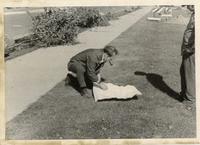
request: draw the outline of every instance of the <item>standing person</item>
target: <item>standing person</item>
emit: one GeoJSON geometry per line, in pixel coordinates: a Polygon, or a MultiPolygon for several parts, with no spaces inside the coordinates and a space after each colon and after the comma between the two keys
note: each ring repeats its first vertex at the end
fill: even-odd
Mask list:
{"type": "Polygon", "coordinates": [[[195,101],[195,25],[194,10],[194,6],[192,5],[188,5],[187,7],[192,13],[190,19],[190,20],[184,33],[182,45],[181,49],[182,59],[182,63],[180,68],[181,82],[181,92],[180,94],[184,102],[189,102],[194,103],[195,101]]]}
{"type": "Polygon", "coordinates": [[[69,73],[67,74],[66,81],[68,83],[78,82],[78,87],[80,88],[80,92],[82,96],[88,97],[92,97],[92,95],[88,89],[90,87],[94,85],[102,89],[106,89],[108,88],[104,85],[106,84],[101,83],[101,79],[100,72],[101,69],[108,60],[112,66],[111,59],[112,57],[118,54],[118,50],[113,46],[106,46],[102,49],[88,49],[81,52],[76,55],[69,60],[68,67],[69,73]]]}

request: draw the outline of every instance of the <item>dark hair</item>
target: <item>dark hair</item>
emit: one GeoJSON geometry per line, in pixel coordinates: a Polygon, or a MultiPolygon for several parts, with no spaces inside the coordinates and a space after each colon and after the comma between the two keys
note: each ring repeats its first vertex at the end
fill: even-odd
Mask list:
{"type": "Polygon", "coordinates": [[[194,12],[194,5],[187,5],[187,9],[188,9],[192,12],[194,12]]]}
{"type": "Polygon", "coordinates": [[[108,45],[103,48],[103,49],[106,54],[108,54],[108,56],[112,57],[114,55],[118,55],[119,52],[118,51],[116,48],[116,47],[109,45],[108,45]]]}

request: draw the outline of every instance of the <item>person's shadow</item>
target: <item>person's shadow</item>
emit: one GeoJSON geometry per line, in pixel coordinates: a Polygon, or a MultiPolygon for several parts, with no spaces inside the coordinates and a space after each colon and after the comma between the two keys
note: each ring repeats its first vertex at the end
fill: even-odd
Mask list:
{"type": "Polygon", "coordinates": [[[156,88],[158,89],[164,93],[165,93],[172,98],[181,102],[184,101],[181,98],[181,96],[167,85],[164,81],[162,76],[158,74],[152,73],[147,73],[139,71],[137,71],[136,70],[135,75],[146,76],[147,80],[156,88]]]}

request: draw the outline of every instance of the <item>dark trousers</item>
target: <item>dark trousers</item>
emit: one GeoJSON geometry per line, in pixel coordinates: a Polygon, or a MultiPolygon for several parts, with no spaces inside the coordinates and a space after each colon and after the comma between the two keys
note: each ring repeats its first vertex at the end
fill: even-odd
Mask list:
{"type": "Polygon", "coordinates": [[[92,83],[88,78],[86,74],[86,70],[85,67],[78,62],[69,62],[68,65],[68,70],[76,74],[76,79],[78,83],[80,88],[86,88],[84,87],[90,88],[92,87],[92,83]]]}
{"type": "Polygon", "coordinates": [[[182,63],[180,68],[181,82],[181,94],[186,97],[190,100],[192,101],[195,100],[195,54],[194,54],[187,56],[183,56],[182,59],[182,63]]]}

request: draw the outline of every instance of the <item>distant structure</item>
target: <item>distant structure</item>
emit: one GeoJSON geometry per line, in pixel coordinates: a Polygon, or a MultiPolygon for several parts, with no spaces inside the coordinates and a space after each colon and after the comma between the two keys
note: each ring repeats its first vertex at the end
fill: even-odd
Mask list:
{"type": "Polygon", "coordinates": [[[172,17],[172,6],[157,6],[150,12],[152,12],[151,16],[150,16],[146,19],[153,21],[161,21],[161,19],[164,19],[166,22],[168,19],[168,18],[172,17]]]}

